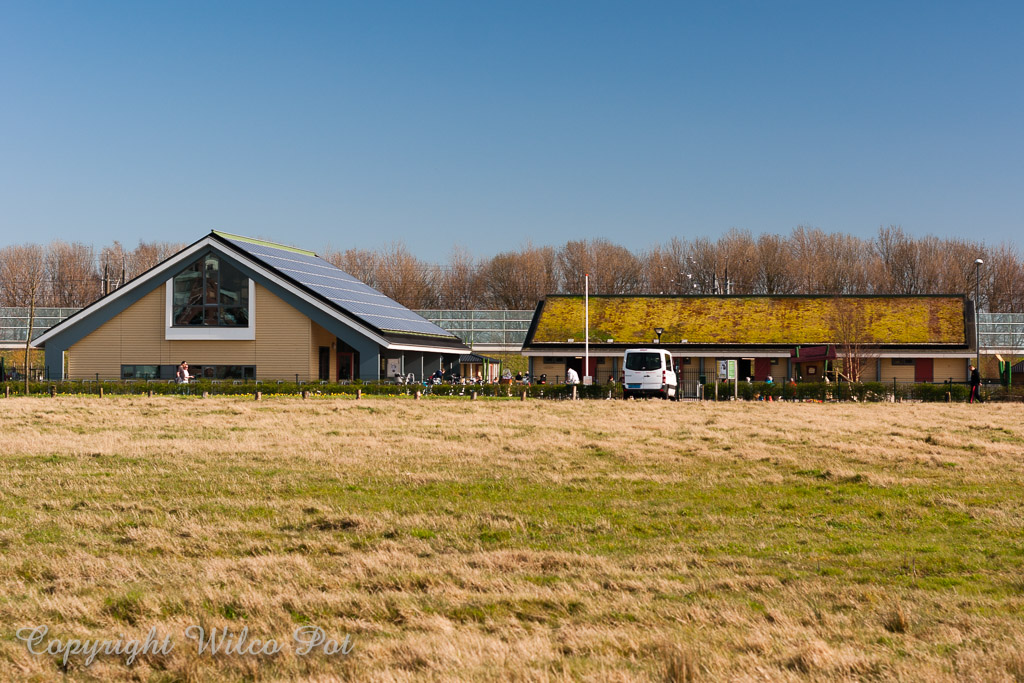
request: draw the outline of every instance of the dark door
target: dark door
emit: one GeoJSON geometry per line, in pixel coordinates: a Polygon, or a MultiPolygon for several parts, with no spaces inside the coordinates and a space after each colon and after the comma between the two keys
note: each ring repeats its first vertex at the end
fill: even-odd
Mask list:
{"type": "Polygon", "coordinates": [[[753,359],[739,359],[737,366],[737,370],[738,378],[741,380],[754,376],[753,363],[753,359]]]}
{"type": "Polygon", "coordinates": [[[337,355],[338,363],[338,380],[349,380],[353,379],[354,354],[351,352],[345,352],[339,351],[337,355]]]}
{"type": "Polygon", "coordinates": [[[915,382],[925,382],[929,383],[933,382],[934,364],[932,358],[919,358],[915,360],[915,382]]]}
{"type": "Polygon", "coordinates": [[[330,381],[330,347],[320,346],[319,349],[319,379],[323,381],[330,381]]]}
{"type": "MultiPolygon", "coordinates": [[[[575,358],[571,357],[567,359],[566,368],[566,375],[569,368],[573,368],[579,376],[581,382],[584,375],[583,358],[575,358]]],[[[562,377],[557,379],[557,383],[564,383],[565,379],[565,374],[562,377]]]]}

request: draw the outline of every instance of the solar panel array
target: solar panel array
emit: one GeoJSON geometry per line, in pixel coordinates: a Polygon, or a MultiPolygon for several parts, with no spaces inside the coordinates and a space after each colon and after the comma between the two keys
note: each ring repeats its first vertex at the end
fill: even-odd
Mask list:
{"type": "Polygon", "coordinates": [[[229,242],[334,303],[358,319],[380,330],[403,333],[422,334],[453,339],[454,335],[424,318],[321,258],[312,254],[226,237],[229,242]]]}

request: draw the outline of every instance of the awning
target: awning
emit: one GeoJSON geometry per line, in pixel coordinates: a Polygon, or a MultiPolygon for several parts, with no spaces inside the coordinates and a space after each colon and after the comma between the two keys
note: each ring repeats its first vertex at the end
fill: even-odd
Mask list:
{"type": "Polygon", "coordinates": [[[459,362],[462,364],[471,364],[492,363],[496,364],[500,362],[496,359],[476,354],[464,354],[459,356],[459,362]]]}
{"type": "Polygon", "coordinates": [[[820,346],[805,346],[797,347],[791,351],[791,357],[800,362],[814,362],[837,359],[834,345],[822,345],[820,346]]]}

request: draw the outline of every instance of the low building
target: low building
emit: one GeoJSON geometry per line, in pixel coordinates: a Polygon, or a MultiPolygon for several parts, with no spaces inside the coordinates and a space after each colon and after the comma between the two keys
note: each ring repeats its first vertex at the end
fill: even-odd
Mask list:
{"type": "Polygon", "coordinates": [[[529,357],[531,376],[547,375],[550,381],[560,381],[571,366],[582,376],[591,375],[596,382],[620,381],[624,349],[659,345],[670,350],[686,379],[696,382],[700,376],[713,382],[719,360],[736,360],[740,379],[783,381],[790,377],[805,381],[849,375],[857,364],[861,381],[916,382],[966,381],[968,365],[977,353],[973,303],[961,295],[880,296],[661,296],[590,296],[589,301],[589,368],[583,368],[585,327],[584,296],[549,295],[537,305],[522,351],[529,357]]]}
{"type": "Polygon", "coordinates": [[[455,336],[308,251],[215,231],[53,327],[35,340],[34,345],[45,349],[46,375],[52,379],[171,379],[179,362],[187,359],[193,375],[214,379],[315,381],[374,380],[412,374],[420,381],[438,369],[457,368],[460,356],[470,350],[455,336]]]}

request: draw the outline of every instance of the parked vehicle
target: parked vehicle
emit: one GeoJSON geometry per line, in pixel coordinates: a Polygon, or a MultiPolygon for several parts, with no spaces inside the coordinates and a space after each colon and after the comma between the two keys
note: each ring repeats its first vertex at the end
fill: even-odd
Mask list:
{"type": "Polygon", "coordinates": [[[624,354],[624,374],[623,397],[658,396],[667,399],[678,400],[679,395],[678,380],[673,364],[671,354],[663,349],[639,348],[637,349],[627,349],[624,354]]]}

